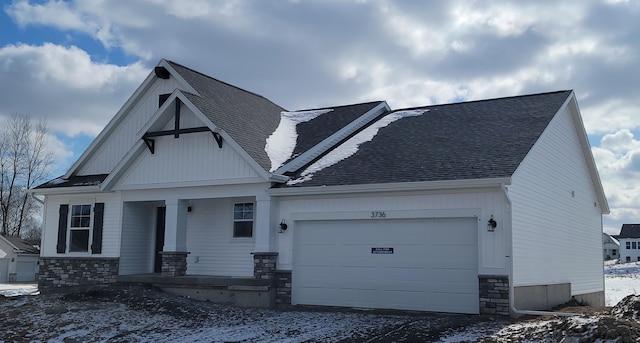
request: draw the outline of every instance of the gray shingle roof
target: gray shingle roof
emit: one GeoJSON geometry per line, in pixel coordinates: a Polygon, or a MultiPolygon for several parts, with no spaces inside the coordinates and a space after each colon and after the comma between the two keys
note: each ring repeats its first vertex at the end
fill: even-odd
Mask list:
{"type": "Polygon", "coordinates": [[[24,240],[19,237],[11,236],[2,236],[13,245],[21,251],[18,251],[22,253],[33,254],[39,254],[40,250],[36,247],[28,242],[24,240]]]}
{"type": "Polygon", "coordinates": [[[429,111],[420,116],[408,117],[398,120],[379,130],[373,140],[362,144],[354,155],[314,174],[311,180],[289,186],[296,187],[389,183],[494,178],[511,176],[562,105],[570,95],[571,91],[556,92],[423,107],[429,111]]]}
{"type": "Polygon", "coordinates": [[[623,224],[622,227],[620,234],[616,237],[619,239],[630,238],[640,238],[640,224],[623,224]]]}
{"type": "Polygon", "coordinates": [[[326,109],[332,109],[332,111],[317,117],[307,122],[299,123],[296,127],[296,131],[298,135],[295,148],[293,152],[293,156],[303,153],[331,135],[335,133],[370,110],[382,103],[382,101],[373,102],[349,105],[333,107],[329,107],[326,109]]]}
{"type": "Polygon", "coordinates": [[[40,185],[34,188],[37,189],[69,187],[89,186],[93,186],[101,184],[106,178],[109,174],[98,174],[96,175],[91,175],[73,176],[68,179],[64,179],[61,177],[51,180],[40,185]]]}
{"type": "Polygon", "coordinates": [[[270,159],[264,149],[266,140],[276,128],[280,121],[280,114],[284,109],[265,98],[261,96],[228,84],[173,62],[167,61],[201,96],[187,94],[188,99],[206,116],[210,119],[213,124],[219,127],[227,133],[262,167],[268,171],[271,166],[270,159]]]}

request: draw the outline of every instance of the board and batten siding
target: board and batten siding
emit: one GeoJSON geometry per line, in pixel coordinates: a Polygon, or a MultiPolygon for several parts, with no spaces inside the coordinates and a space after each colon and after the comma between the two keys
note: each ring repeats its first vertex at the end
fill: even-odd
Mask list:
{"type": "MultiPolygon", "coordinates": [[[[320,196],[288,197],[280,199],[278,220],[285,219],[289,225],[289,229],[283,233],[277,233],[277,242],[279,250],[278,269],[292,269],[295,228],[295,222],[291,219],[295,214],[316,212],[323,213],[340,213],[360,211],[366,213],[373,211],[385,211],[391,220],[393,211],[425,211],[425,218],[429,218],[429,213],[436,213],[440,210],[446,210],[456,216],[456,210],[460,213],[479,212],[478,227],[479,274],[507,275],[508,271],[505,259],[505,234],[502,223],[505,219],[505,197],[498,187],[495,191],[479,190],[436,192],[419,192],[368,195],[320,196]],[[495,232],[487,232],[486,223],[492,214],[498,224],[495,232]]],[[[330,215],[325,219],[332,219],[330,215]]],[[[454,255],[455,251],[449,252],[454,255]]]]}
{"type": "Polygon", "coordinates": [[[89,158],[78,172],[79,175],[84,175],[105,174],[110,172],[137,141],[137,133],[148,121],[153,115],[159,107],[159,95],[164,94],[171,93],[178,87],[178,83],[172,78],[167,80],[156,79],[153,85],[130,110],[130,113],[125,113],[125,118],[111,131],[111,135],[107,137],[89,158]]]}
{"type": "Polygon", "coordinates": [[[47,195],[45,199],[45,208],[43,220],[43,233],[41,251],[41,257],[54,257],[63,255],[56,253],[57,235],[58,229],[59,209],[61,204],[77,205],[86,204],[104,203],[103,231],[102,244],[102,253],[94,255],[87,253],[67,253],[66,256],[89,257],[87,256],[106,257],[118,257],[120,252],[120,227],[122,212],[122,208],[120,194],[116,193],[102,193],[98,194],[66,195],[57,196],[55,195],[47,195]]]}
{"type": "Polygon", "coordinates": [[[551,121],[546,129],[515,172],[508,190],[512,203],[514,285],[519,286],[564,283],[571,282],[572,295],[604,291],[603,273],[601,212],[595,190],[579,140],[570,106],[565,106],[551,121]]]}
{"type": "Polygon", "coordinates": [[[119,267],[119,274],[123,275],[153,272],[154,267],[155,249],[157,210],[158,206],[164,206],[164,202],[123,202],[121,253],[119,267]]]}
{"type": "MultiPolygon", "coordinates": [[[[259,180],[259,175],[244,158],[223,141],[223,145],[221,149],[210,132],[202,132],[198,133],[183,134],[177,139],[172,135],[155,138],[155,153],[151,154],[146,148],[123,177],[116,187],[133,188],[140,185],[146,185],[157,184],[165,186],[169,183],[174,184],[185,182],[201,182],[217,184],[226,183],[234,183],[234,180],[245,179],[259,180]]],[[[185,122],[185,127],[196,127],[205,125],[190,111],[186,108],[181,116],[181,122],[185,122]]],[[[173,129],[173,120],[170,125],[164,129],[173,129]]]]}
{"type": "Polygon", "coordinates": [[[187,214],[187,248],[190,253],[187,259],[187,275],[193,275],[253,276],[253,258],[252,254],[255,244],[254,238],[233,238],[233,205],[237,202],[254,202],[254,198],[238,198],[234,199],[211,199],[190,201],[192,211],[187,214]]]}

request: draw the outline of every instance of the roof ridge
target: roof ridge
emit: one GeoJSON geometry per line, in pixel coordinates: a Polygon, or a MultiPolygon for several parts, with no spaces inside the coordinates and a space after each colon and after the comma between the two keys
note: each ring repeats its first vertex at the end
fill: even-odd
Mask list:
{"type": "Polygon", "coordinates": [[[379,104],[386,101],[382,100],[378,100],[376,101],[371,101],[359,103],[350,104],[335,106],[331,106],[315,108],[310,108],[300,109],[292,111],[290,112],[292,112],[313,111],[327,109],[335,109],[348,107],[361,105],[374,104],[379,104]]]}
{"type": "Polygon", "coordinates": [[[491,98],[487,99],[483,99],[464,101],[429,105],[419,106],[415,107],[401,108],[391,111],[393,112],[407,110],[412,110],[429,108],[447,106],[463,104],[478,103],[491,101],[521,98],[536,96],[544,95],[557,94],[568,92],[572,92],[574,90],[560,90],[556,91],[537,93],[526,94],[511,96],[491,98]]]}
{"type": "Polygon", "coordinates": [[[284,108],[278,104],[277,104],[266,97],[257,93],[247,90],[237,86],[218,79],[206,74],[201,72],[185,66],[179,63],[177,63],[171,60],[167,60],[167,62],[173,65],[181,67],[190,71],[197,74],[220,83],[231,87],[246,93],[262,98],[276,105],[284,110],[284,108]]]}

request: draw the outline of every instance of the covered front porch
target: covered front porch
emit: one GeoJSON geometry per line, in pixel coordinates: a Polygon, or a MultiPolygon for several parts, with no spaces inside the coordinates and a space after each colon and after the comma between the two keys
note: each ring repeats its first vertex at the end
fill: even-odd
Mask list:
{"type": "Polygon", "coordinates": [[[197,300],[231,304],[248,307],[272,307],[281,302],[282,295],[286,293],[287,280],[279,281],[279,276],[268,279],[249,277],[234,277],[203,275],[167,276],[156,273],[121,275],[116,278],[116,282],[123,283],[141,284],[159,288],[168,293],[191,298],[197,300]]]}
{"type": "MultiPolygon", "coordinates": [[[[118,276],[156,274],[167,277],[200,276],[239,278],[267,278],[267,275],[256,276],[255,263],[255,254],[269,253],[275,256],[276,220],[272,217],[271,200],[266,194],[255,194],[250,195],[240,194],[234,196],[202,198],[193,197],[177,198],[166,197],[162,200],[139,200],[129,201],[123,198],[122,225],[118,276]]],[[[275,270],[275,259],[271,268],[275,270]]]]}

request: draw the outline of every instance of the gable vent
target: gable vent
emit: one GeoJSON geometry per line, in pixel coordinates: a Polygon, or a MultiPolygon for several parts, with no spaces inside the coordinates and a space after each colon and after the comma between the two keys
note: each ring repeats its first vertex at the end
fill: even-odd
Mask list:
{"type": "Polygon", "coordinates": [[[160,66],[156,66],[154,70],[156,76],[161,79],[168,79],[170,78],[170,74],[168,70],[164,67],[160,66]]]}

